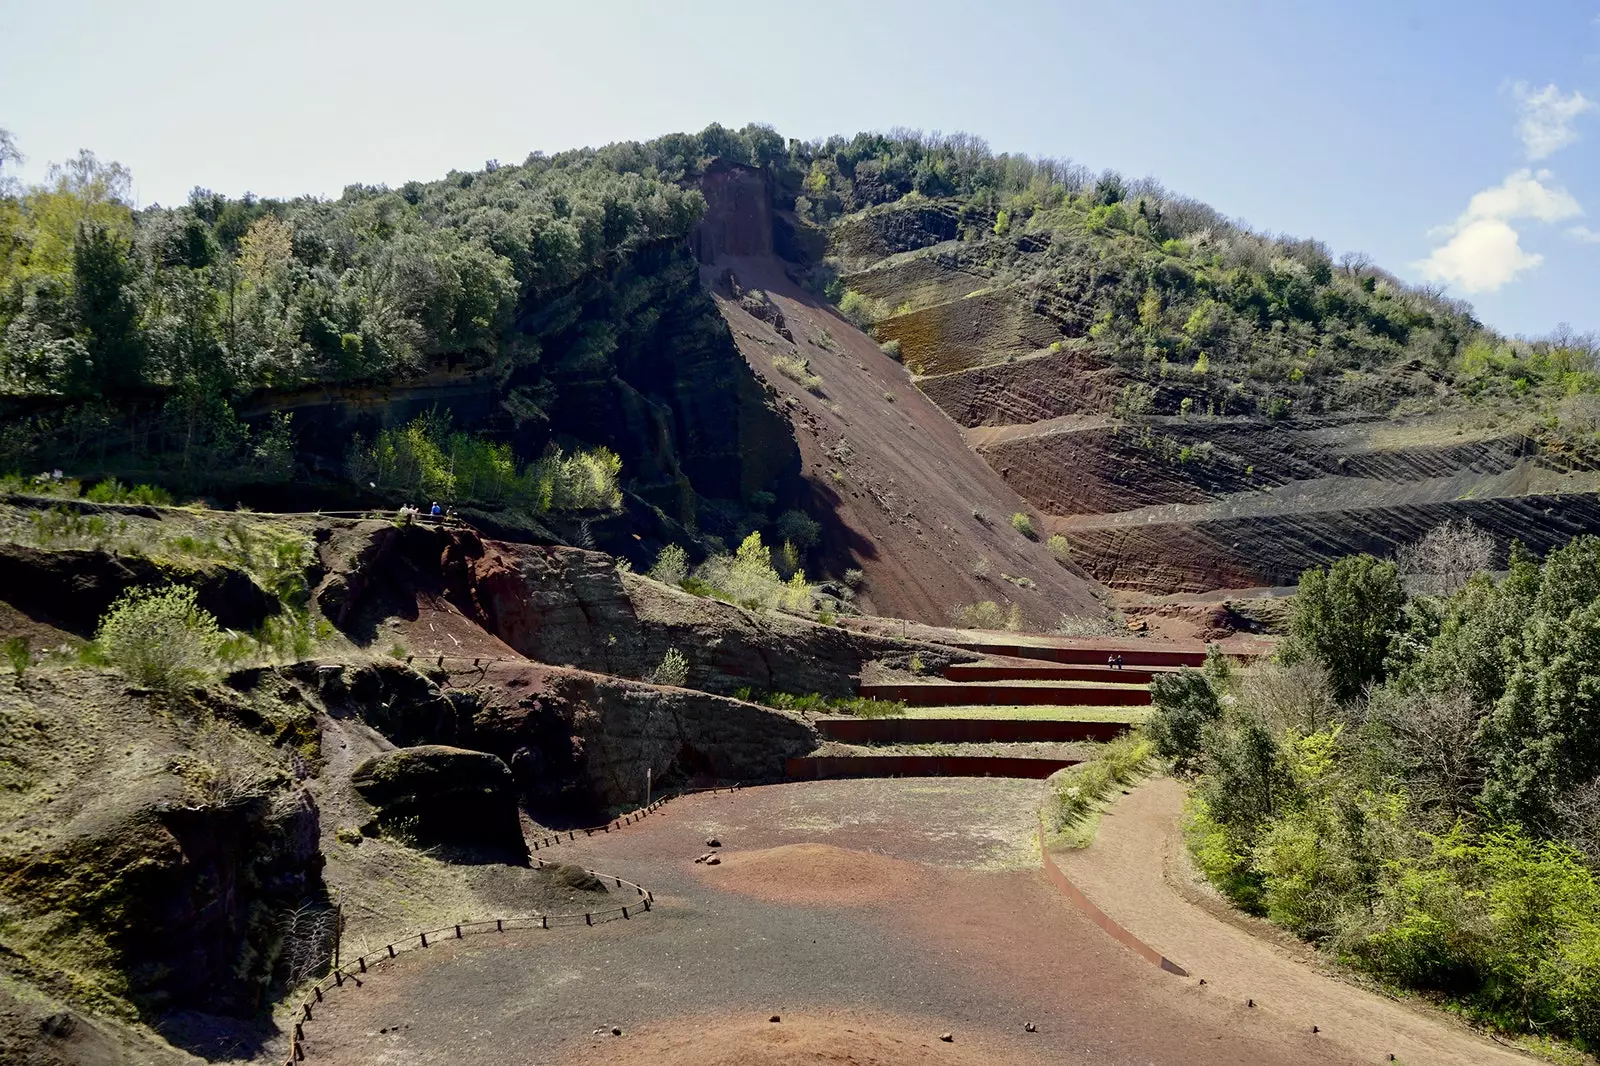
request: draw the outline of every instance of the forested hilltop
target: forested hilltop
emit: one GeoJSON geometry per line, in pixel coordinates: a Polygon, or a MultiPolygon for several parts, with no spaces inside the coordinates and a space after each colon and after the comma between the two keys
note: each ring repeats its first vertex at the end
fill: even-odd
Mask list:
{"type": "MultiPolygon", "coordinates": [[[[517,461],[532,461],[556,434],[581,445],[582,420],[564,426],[560,411],[584,394],[573,383],[604,365],[647,362],[668,339],[660,321],[685,299],[693,263],[678,251],[705,209],[695,179],[710,167],[758,167],[807,276],[863,326],[893,317],[880,332],[916,373],[943,371],[941,352],[920,342],[910,301],[894,305],[839,280],[853,262],[951,239],[988,288],[1019,294],[1057,330],[1038,347],[1087,344],[1140,376],[1117,400],[1121,414],[1258,412],[1275,419],[1345,408],[1383,413],[1534,397],[1549,429],[1592,438],[1596,341],[1561,331],[1539,341],[1510,341],[1482,327],[1465,304],[1399,281],[1354,253],[1336,259],[1320,242],[1262,236],[1156,184],[1057,161],[993,153],[978,138],[893,132],[800,143],[764,127],[704,131],[575,151],[389,188],[351,185],[338,200],[230,198],[197,188],[184,206],[133,208],[128,171],[85,152],[30,188],[9,179],[0,196],[0,386],[10,398],[0,468],[125,461],[150,475],[286,479],[309,459],[300,428],[274,412],[273,396],[310,385],[387,386],[446,372],[486,381],[487,398],[465,427],[514,446],[517,461]]],[[[697,490],[722,497],[771,487],[718,476],[697,490]]],[[[670,324],[675,334],[722,329],[691,307],[670,324]]],[[[681,470],[648,472],[658,485],[697,479],[681,470]]],[[[18,158],[7,136],[0,166],[18,158]]],[[[337,477],[326,455],[315,469],[337,477]]]]}

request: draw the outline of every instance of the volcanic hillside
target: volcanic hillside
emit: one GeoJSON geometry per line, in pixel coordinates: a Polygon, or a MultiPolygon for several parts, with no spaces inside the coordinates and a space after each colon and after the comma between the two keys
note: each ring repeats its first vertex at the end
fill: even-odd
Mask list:
{"type": "Polygon", "coordinates": [[[1103,614],[1093,583],[1074,565],[1054,557],[1038,536],[1025,536],[1012,526],[1012,516],[1030,510],[1020,496],[968,449],[956,424],[910,383],[906,369],[839,313],[796,282],[792,267],[774,254],[774,216],[762,174],[742,167],[709,174],[703,184],[709,213],[691,240],[701,261],[703,276],[747,361],[779,395],[799,443],[809,512],[824,518],[823,556],[860,568],[864,575],[859,602],[869,613],[942,622],[959,606],[984,601],[1018,605],[1029,628],[1049,628],[1063,615],[1103,614]]]}
{"type": "Polygon", "coordinates": [[[1296,260],[1279,255],[1264,271],[1300,280],[1304,292],[1260,314],[1229,311],[1248,268],[1217,269],[1223,255],[1200,255],[1187,243],[1109,230],[1087,234],[1070,204],[1027,225],[1003,219],[973,226],[970,202],[912,197],[840,217],[829,225],[829,255],[847,304],[863,310],[878,339],[896,344],[920,391],[962,427],[976,452],[1044,517],[1040,533],[1064,535],[1083,570],[1113,588],[1161,593],[1292,585],[1302,569],[1362,550],[1384,556],[1449,519],[1469,519],[1492,533],[1503,548],[1516,538],[1540,553],[1600,526],[1590,411],[1595,387],[1590,342],[1496,349],[1461,307],[1409,289],[1355,260],[1336,270],[1315,245],[1296,260]],[[1359,315],[1384,314],[1382,336],[1365,320],[1347,328],[1328,308],[1354,298],[1372,304],[1359,315]]]}

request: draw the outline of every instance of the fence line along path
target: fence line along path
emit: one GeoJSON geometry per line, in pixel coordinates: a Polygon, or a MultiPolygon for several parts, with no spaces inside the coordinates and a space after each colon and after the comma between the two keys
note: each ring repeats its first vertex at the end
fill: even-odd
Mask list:
{"type": "MultiPolygon", "coordinates": [[[[315,1011],[331,990],[343,988],[348,981],[359,989],[372,967],[396,959],[401,952],[425,949],[442,939],[462,939],[470,935],[582,925],[588,928],[606,921],[631,920],[636,914],[650,912],[654,903],[653,893],[639,884],[619,876],[584,868],[586,873],[619,889],[628,888],[635,891],[634,903],[561,914],[537,914],[464,921],[408,934],[369,950],[330,971],[328,975],[311,986],[308,995],[296,1012],[286,1066],[307,1060],[304,1024],[314,1021],[315,1011]]],[[[688,794],[734,792],[745,786],[740,783],[726,786],[686,789],[656,799],[645,806],[602,825],[562,831],[531,842],[535,851],[551,848],[564,838],[572,842],[580,832],[587,837],[624,828],[661,809],[671,800],[688,794]]],[[[541,855],[533,858],[539,869],[549,865],[541,855]]]]}

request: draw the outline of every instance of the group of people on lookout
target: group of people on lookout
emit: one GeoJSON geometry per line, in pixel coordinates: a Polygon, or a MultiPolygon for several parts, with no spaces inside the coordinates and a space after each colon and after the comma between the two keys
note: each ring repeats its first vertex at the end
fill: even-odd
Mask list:
{"type": "Polygon", "coordinates": [[[1107,664],[1108,668],[1119,670],[1123,669],[1123,656],[1119,653],[1108,654],[1107,664]]]}
{"type": "MultiPolygon", "coordinates": [[[[456,520],[456,514],[454,508],[443,508],[439,502],[433,501],[428,514],[437,525],[456,520]]],[[[410,504],[401,505],[397,513],[402,520],[410,521],[420,517],[423,513],[420,508],[410,504]]]]}

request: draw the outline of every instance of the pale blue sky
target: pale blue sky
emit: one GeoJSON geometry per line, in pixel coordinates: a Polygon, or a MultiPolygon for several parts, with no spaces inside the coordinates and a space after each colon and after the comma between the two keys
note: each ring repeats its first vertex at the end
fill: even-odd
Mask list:
{"type": "Polygon", "coordinates": [[[1046,154],[1157,179],[1265,230],[1320,238],[1337,252],[1360,249],[1408,280],[1438,279],[1476,305],[1484,321],[1512,333],[1542,333],[1561,321],[1600,331],[1600,110],[1600,0],[1416,0],[1214,0],[925,2],[667,3],[606,0],[559,4],[500,0],[235,3],[0,0],[0,119],[29,157],[24,177],[84,146],[131,167],[141,202],[179,203],[195,184],[236,195],[336,195],[347,182],[396,183],[529,153],[757,120],[799,138],[901,126],[978,133],[997,149],[1046,154]]]}

